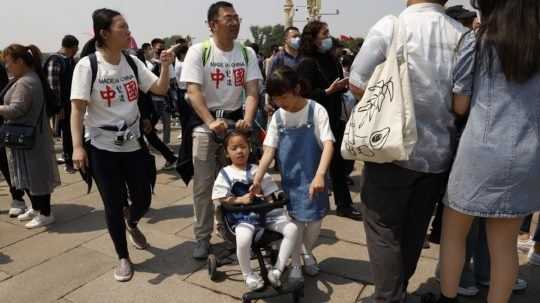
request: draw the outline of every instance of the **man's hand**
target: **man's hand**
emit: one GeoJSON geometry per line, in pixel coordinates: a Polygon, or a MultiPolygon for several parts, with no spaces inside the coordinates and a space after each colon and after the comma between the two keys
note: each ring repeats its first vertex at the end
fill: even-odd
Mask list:
{"type": "Polygon", "coordinates": [[[160,62],[162,66],[167,68],[174,63],[174,54],[172,51],[168,50],[166,51],[162,51],[160,55],[160,62]]]}
{"type": "Polygon", "coordinates": [[[210,130],[217,134],[221,135],[225,133],[228,127],[226,122],[222,119],[219,119],[212,121],[208,126],[210,130]]]}
{"type": "Polygon", "coordinates": [[[236,124],[236,128],[240,130],[247,130],[251,128],[252,127],[252,123],[247,121],[248,120],[238,120],[236,124]]]}

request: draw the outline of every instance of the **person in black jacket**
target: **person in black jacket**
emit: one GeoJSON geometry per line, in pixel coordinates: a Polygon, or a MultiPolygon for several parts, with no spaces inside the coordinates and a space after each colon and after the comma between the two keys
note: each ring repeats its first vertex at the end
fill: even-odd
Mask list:
{"type": "MultiPolygon", "coordinates": [[[[23,198],[25,192],[12,186],[5,147],[1,145],[0,150],[0,169],[9,187],[12,198],[11,206],[9,212],[9,217],[16,217],[26,212],[27,207],[23,198]]],[[[0,63],[0,92],[2,92],[9,82],[8,75],[4,65],[0,63]]],[[[0,96],[0,104],[3,104],[3,96],[0,96]]],[[[4,122],[2,118],[0,118],[0,126],[4,122]]]]}
{"type": "Polygon", "coordinates": [[[306,25],[302,33],[299,53],[300,57],[300,63],[297,70],[300,76],[308,82],[311,88],[310,93],[307,97],[316,101],[325,107],[329,115],[331,129],[336,139],[336,149],[330,170],[335,201],[337,208],[337,215],[361,221],[361,212],[352,206],[352,199],[346,182],[347,174],[347,161],[343,159],[339,151],[345,128],[346,121],[342,121],[342,97],[348,87],[348,78],[343,78],[343,73],[340,61],[332,54],[333,43],[329,33],[329,29],[326,23],[318,21],[312,21],[306,25]]]}

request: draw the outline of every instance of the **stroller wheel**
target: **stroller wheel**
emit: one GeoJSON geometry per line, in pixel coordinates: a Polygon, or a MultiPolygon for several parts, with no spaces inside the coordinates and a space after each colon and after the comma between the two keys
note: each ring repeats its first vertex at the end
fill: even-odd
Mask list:
{"type": "Polygon", "coordinates": [[[215,255],[211,254],[210,254],[207,259],[208,271],[209,276],[212,281],[215,281],[217,277],[217,259],[215,255]]]}

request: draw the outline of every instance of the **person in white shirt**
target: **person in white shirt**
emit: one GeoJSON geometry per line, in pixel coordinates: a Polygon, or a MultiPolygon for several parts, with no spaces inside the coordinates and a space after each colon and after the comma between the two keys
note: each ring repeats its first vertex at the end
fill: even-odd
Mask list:
{"type": "MultiPolygon", "coordinates": [[[[258,80],[262,78],[255,52],[235,41],[238,35],[241,21],[232,4],[221,1],[211,5],[208,11],[208,24],[212,33],[212,38],[205,42],[192,46],[188,51],[183,66],[181,81],[187,83],[187,96],[199,122],[192,124],[197,125],[190,134],[186,134],[182,141],[183,148],[189,150],[189,143],[192,143],[193,163],[190,155],[185,162],[180,155],[180,162],[194,167],[193,181],[194,207],[195,216],[194,231],[197,243],[192,256],[197,259],[207,259],[210,238],[213,230],[214,214],[214,206],[211,200],[212,184],[217,172],[224,162],[222,145],[216,142],[214,134],[223,135],[229,124],[235,124],[237,129],[248,129],[252,126],[258,103],[258,80]],[[246,107],[242,115],[242,107],[246,107]]],[[[183,176],[183,180],[189,180],[191,176],[183,176]]],[[[182,175],[182,169],[179,165],[177,169],[182,175]]]]}
{"type": "MultiPolygon", "coordinates": [[[[72,84],[71,99],[73,108],[71,116],[72,137],[74,146],[73,161],[76,168],[93,176],[98,188],[104,204],[107,226],[119,258],[119,265],[114,272],[115,279],[119,281],[127,281],[131,279],[133,272],[127,247],[126,234],[126,227],[132,243],[139,250],[147,247],[146,238],[136,225],[150,207],[152,181],[149,177],[153,158],[146,150],[141,139],[140,114],[138,106],[139,91],[146,92],[150,91],[156,94],[165,94],[169,87],[169,68],[163,68],[159,78],[149,71],[139,59],[123,53],[129,44],[131,34],[127,22],[119,12],[107,9],[99,9],[92,14],[95,36],[96,52],[80,60],[75,69],[72,84]],[[83,145],[83,116],[88,152],[83,145]],[[131,206],[123,209],[129,192],[131,206]],[[95,68],[92,62],[97,62],[95,68]]],[[[161,55],[161,65],[168,67],[172,61],[172,54],[164,51],[161,55]]]]}
{"type": "MultiPolygon", "coordinates": [[[[372,272],[374,278],[376,302],[403,302],[406,297],[407,286],[416,269],[417,264],[425,239],[428,226],[436,203],[442,200],[456,146],[455,116],[452,110],[452,76],[453,62],[458,43],[466,30],[460,23],[447,16],[443,6],[447,0],[409,0],[407,9],[401,14],[399,19],[406,29],[406,44],[398,45],[398,49],[406,48],[408,55],[408,65],[410,77],[410,84],[415,111],[418,140],[408,161],[380,164],[366,162],[364,173],[365,183],[362,192],[362,209],[372,272]]],[[[350,89],[360,100],[375,68],[386,60],[386,53],[391,43],[394,24],[394,18],[384,17],[370,31],[352,67],[350,78],[350,89]]]]}

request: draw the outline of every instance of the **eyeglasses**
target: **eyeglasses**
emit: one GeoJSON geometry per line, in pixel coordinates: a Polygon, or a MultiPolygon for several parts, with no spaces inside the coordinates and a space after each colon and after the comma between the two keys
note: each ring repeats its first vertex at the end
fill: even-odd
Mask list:
{"type": "Polygon", "coordinates": [[[237,22],[238,24],[242,23],[242,18],[241,18],[238,16],[223,16],[225,17],[216,18],[215,21],[220,20],[221,20],[226,24],[228,25],[234,23],[232,22],[237,22]]]}

